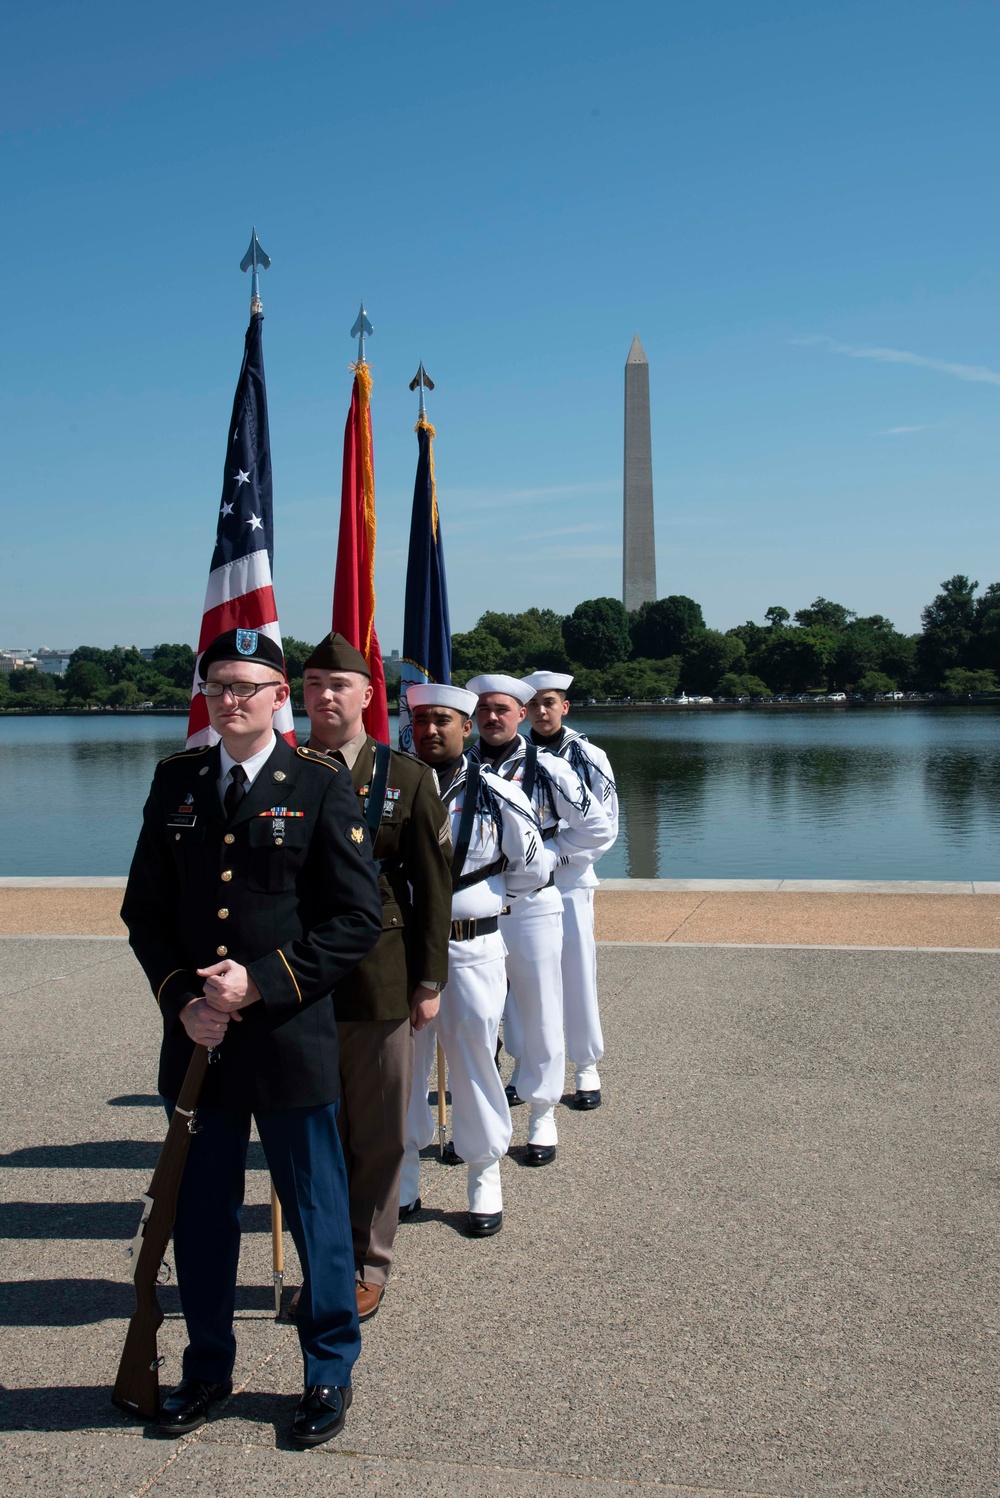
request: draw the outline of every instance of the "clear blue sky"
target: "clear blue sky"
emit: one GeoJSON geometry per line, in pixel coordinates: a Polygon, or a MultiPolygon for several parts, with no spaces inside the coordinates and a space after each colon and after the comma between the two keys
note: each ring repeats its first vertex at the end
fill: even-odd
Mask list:
{"type": "Polygon", "coordinates": [[[254,222],[274,265],[262,280],[275,494],[275,583],[283,628],[311,640],[328,629],[353,321],[362,295],[371,316],[378,523],[378,627],[384,649],[399,645],[417,406],[406,387],[421,357],[438,386],[431,399],[454,628],[468,629],[484,609],[570,608],[586,596],[620,595],[622,366],[637,329],[650,361],[659,592],[693,595],[717,628],[824,595],[912,630],[943,577],[965,570],[984,583],[1000,578],[997,415],[1000,404],[1000,143],[997,126],[1000,7],[995,0],[702,0],[473,4],[444,0],[146,6],[41,2],[9,12],[0,38],[3,228],[2,474],[4,554],[0,645],[149,643],[196,637],[214,534],[228,419],[248,314],[249,278],[237,270],[254,222]]]}

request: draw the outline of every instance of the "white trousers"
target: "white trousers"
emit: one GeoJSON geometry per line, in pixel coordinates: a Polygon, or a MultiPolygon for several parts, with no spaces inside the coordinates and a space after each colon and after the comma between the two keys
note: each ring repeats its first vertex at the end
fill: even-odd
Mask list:
{"type": "Polygon", "coordinates": [[[438,1019],[415,1035],[414,1079],[408,1113],[406,1154],[401,1202],[415,1199],[414,1183],[419,1177],[418,1152],[433,1141],[435,1124],[427,1099],[427,1079],[433,1059],[433,1031],[440,1035],[448,1065],[448,1081],[452,1099],[452,1132],[456,1153],[471,1166],[489,1165],[506,1154],[512,1131],[509,1109],[495,1059],[499,1026],[506,994],[503,941],[498,932],[466,943],[449,943],[449,980],[442,992],[438,1019]]]}
{"type": "Polygon", "coordinates": [[[510,988],[504,1013],[504,1048],[517,1060],[516,1083],[518,1094],[525,1102],[550,1107],[560,1102],[565,1076],[565,1050],[563,1036],[562,967],[561,963],[563,918],[561,911],[535,912],[528,908],[522,912],[516,911],[502,919],[501,927],[507,949],[506,970],[510,988]]]}
{"type": "Polygon", "coordinates": [[[596,948],[594,933],[594,890],[592,886],[561,890],[563,901],[563,932],[562,955],[563,1007],[567,1056],[577,1068],[594,1064],[602,1058],[604,1050],[598,1002],[596,948]]]}
{"type": "MultiPolygon", "coordinates": [[[[436,1020],[413,1033],[414,1059],[412,1087],[407,1117],[407,1150],[412,1145],[416,1153],[434,1142],[436,1127],[436,1121],[428,1100],[428,1083],[436,1052],[437,1028],[436,1020]]],[[[408,1204],[401,1193],[401,1203],[408,1204]]]]}

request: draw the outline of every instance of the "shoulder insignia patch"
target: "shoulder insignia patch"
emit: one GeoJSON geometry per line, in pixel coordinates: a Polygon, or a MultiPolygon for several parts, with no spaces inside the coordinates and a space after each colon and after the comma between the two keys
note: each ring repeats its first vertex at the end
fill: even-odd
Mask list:
{"type": "Polygon", "coordinates": [[[303,746],[299,746],[295,749],[297,755],[310,762],[323,765],[335,773],[342,767],[328,756],[303,746]]]}
{"type": "Polygon", "coordinates": [[[192,758],[210,751],[211,746],[205,745],[200,745],[190,749],[186,749],[159,761],[159,765],[164,765],[179,759],[192,758]]]}
{"type": "Polygon", "coordinates": [[[351,841],[355,844],[360,846],[364,841],[364,828],[358,824],[350,828],[349,835],[351,841]]]}

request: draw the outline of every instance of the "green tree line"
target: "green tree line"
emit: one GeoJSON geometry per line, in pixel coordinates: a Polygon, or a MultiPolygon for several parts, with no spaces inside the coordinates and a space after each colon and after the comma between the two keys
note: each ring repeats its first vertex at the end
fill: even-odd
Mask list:
{"type": "Polygon", "coordinates": [[[564,618],[550,610],[531,609],[519,614],[484,613],[472,631],[453,636],[453,679],[463,681],[476,673],[502,671],[521,675],[535,668],[568,671],[574,675],[573,697],[631,697],[638,701],[677,696],[764,696],[780,693],[858,691],[868,695],[895,690],[941,691],[952,694],[996,691],[1000,662],[1000,584],[992,583],[980,594],[978,583],[960,574],[941,583],[942,590],[922,612],[922,632],[907,636],[882,615],[862,616],[844,605],[820,598],[793,613],[778,604],[766,609],[761,623],[750,621],[723,632],[707,627],[699,603],[683,595],[668,596],[628,613],[619,599],[586,599],[564,618]]]}
{"type": "MultiPolygon", "coordinates": [[[[670,595],[628,613],[618,599],[600,598],[581,601],[569,616],[535,608],[518,613],[485,612],[472,630],[453,635],[453,679],[459,683],[485,671],[522,675],[539,668],[573,673],[573,697],[650,699],[679,696],[764,696],[780,693],[859,691],[867,695],[896,690],[940,691],[959,695],[996,691],[1000,674],[1000,582],[984,588],[962,574],[941,583],[941,591],[923,610],[920,633],[902,634],[882,615],[863,616],[823,597],[793,613],[778,604],[766,609],[761,623],[750,621],[723,632],[706,627],[700,604],[684,595],[670,595]]],[[[133,708],[148,701],[156,707],[184,707],[188,703],[196,653],[186,644],[160,644],[147,661],[135,647],[77,647],[63,677],[29,669],[0,674],[0,710],[45,711],[90,707],[133,708]]],[[[294,704],[301,705],[302,663],[314,647],[287,635],[283,640],[294,704]]]]}

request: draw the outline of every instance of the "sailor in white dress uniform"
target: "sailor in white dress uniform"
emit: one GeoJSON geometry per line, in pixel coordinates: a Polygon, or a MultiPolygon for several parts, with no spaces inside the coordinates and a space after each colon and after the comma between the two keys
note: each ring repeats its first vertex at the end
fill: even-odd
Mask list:
{"type": "Polygon", "coordinates": [[[511,1123],[507,1099],[494,1059],[506,993],[505,948],[499,923],[508,890],[518,898],[547,883],[555,863],[530,804],[518,787],[469,761],[462,751],[477,696],[454,686],[427,684],[407,688],[415,754],[436,771],[440,793],[449,813],[453,846],[453,915],[448,971],[437,1020],[415,1035],[415,1061],[400,1198],[402,1216],[419,1197],[419,1150],[434,1140],[434,1122],[427,1101],[426,1082],[432,1058],[428,1032],[439,1033],[447,1060],[452,1101],[452,1127],[455,1149],[468,1166],[469,1235],[489,1237],[503,1225],[500,1162],[510,1143],[511,1123]]]}
{"type": "MultiPolygon", "coordinates": [[[[552,875],[547,886],[521,896],[508,887],[509,913],[502,918],[501,929],[507,950],[506,969],[510,987],[504,1012],[504,1047],[515,1060],[515,1070],[507,1090],[508,1101],[521,1099],[530,1105],[526,1163],[538,1167],[554,1160],[558,1136],[554,1110],[562,1095],[565,1076],[562,991],[562,898],[552,875]]],[[[557,862],[577,858],[582,866],[599,856],[610,840],[610,827],[600,799],[591,795],[569,763],[529,743],[517,732],[533,689],[514,677],[494,674],[477,676],[467,683],[467,689],[478,694],[476,720],[481,735],[468,754],[520,788],[530,800],[542,826],[542,836],[557,862]]]]}
{"type": "MultiPolygon", "coordinates": [[[[598,998],[593,899],[598,882],[594,867],[595,858],[575,853],[560,861],[554,878],[563,900],[563,935],[562,964],[564,1021],[567,1054],[575,1069],[575,1107],[585,1110],[597,1107],[601,1101],[600,1080],[597,1065],[604,1053],[598,998]]],[[[533,691],[527,705],[531,742],[563,759],[576,771],[591,795],[602,804],[610,827],[603,854],[617,839],[619,820],[618,798],[611,763],[603,750],[563,723],[570,706],[566,694],[573,679],[572,675],[540,670],[525,678],[525,685],[533,691]]]]}

